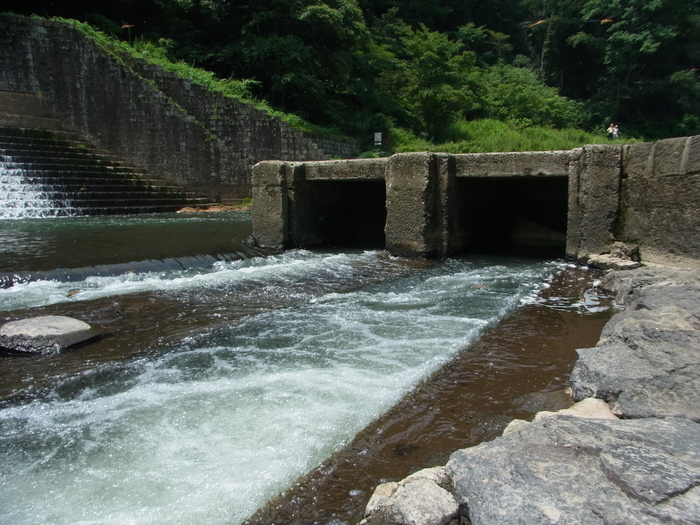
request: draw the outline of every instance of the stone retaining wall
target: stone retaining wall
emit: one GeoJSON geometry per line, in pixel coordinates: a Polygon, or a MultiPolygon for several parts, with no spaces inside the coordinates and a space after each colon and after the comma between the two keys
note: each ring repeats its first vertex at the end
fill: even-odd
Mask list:
{"type": "Polygon", "coordinates": [[[336,147],[336,151],[324,151],[310,138],[279,119],[249,105],[204,89],[144,61],[107,53],[94,42],[66,23],[0,14],[0,90],[39,94],[49,112],[88,140],[135,165],[143,167],[165,179],[216,200],[225,201],[250,195],[251,167],[265,158],[296,161],[325,159],[348,154],[354,145],[339,139],[328,138],[323,146],[336,147]]]}

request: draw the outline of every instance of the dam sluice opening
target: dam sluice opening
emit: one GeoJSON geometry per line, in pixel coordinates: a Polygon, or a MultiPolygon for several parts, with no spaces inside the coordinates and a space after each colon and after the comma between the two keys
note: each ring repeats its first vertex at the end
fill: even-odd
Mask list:
{"type": "MultiPolygon", "coordinates": [[[[457,177],[446,223],[451,243],[446,252],[438,255],[480,254],[515,255],[539,257],[564,257],[566,241],[568,193],[568,178],[564,176],[530,177],[457,177]]],[[[381,249],[386,247],[387,194],[385,180],[325,180],[321,181],[307,181],[302,192],[298,191],[291,206],[291,242],[294,247],[319,247],[381,249]]]]}
{"type": "Polygon", "coordinates": [[[568,178],[563,176],[555,177],[461,177],[456,180],[457,217],[455,224],[464,252],[500,254],[510,253],[528,256],[561,257],[565,255],[568,195],[568,178]]]}
{"type": "Polygon", "coordinates": [[[385,244],[384,227],[386,219],[386,195],[384,180],[354,181],[332,181],[324,180],[307,182],[307,195],[308,210],[300,210],[298,214],[302,223],[300,230],[304,232],[293,239],[299,245],[320,245],[326,247],[365,249],[383,249],[385,244]]]}

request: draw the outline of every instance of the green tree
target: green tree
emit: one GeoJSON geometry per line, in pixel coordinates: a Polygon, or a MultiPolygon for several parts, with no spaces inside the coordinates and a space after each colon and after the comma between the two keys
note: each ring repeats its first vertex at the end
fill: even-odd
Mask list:
{"type": "Polygon", "coordinates": [[[475,53],[476,57],[476,64],[482,67],[495,64],[507,58],[512,58],[513,50],[513,46],[508,35],[483,27],[477,27],[474,23],[469,23],[458,28],[456,34],[456,39],[462,43],[466,49],[475,53]]]}
{"type": "Polygon", "coordinates": [[[700,118],[700,80],[696,70],[700,56],[697,40],[700,30],[700,0],[589,0],[582,6],[583,19],[598,19],[610,21],[585,34],[579,34],[569,40],[572,44],[600,50],[605,68],[598,79],[598,87],[590,103],[590,119],[601,124],[609,120],[626,124],[637,132],[649,137],[658,137],[699,133],[698,122],[700,118]]]}
{"type": "Polygon", "coordinates": [[[574,127],[580,123],[582,104],[560,96],[555,88],[544,85],[533,72],[525,68],[512,66],[502,63],[492,67],[479,70],[478,74],[481,96],[479,112],[476,116],[480,118],[489,118],[507,122],[513,122],[525,127],[533,125],[559,128],[574,127]]]}
{"type": "Polygon", "coordinates": [[[354,92],[356,83],[365,66],[365,57],[370,41],[363,14],[355,0],[328,0],[321,2],[306,0],[270,0],[266,2],[230,2],[223,0],[209,0],[202,3],[210,24],[217,29],[202,37],[209,41],[207,53],[201,60],[220,75],[254,79],[259,82],[257,95],[269,101],[273,105],[298,114],[319,124],[328,125],[338,121],[351,112],[347,98],[354,92]]]}
{"type": "Polygon", "coordinates": [[[528,57],[541,79],[549,85],[558,87],[564,95],[580,99],[586,98],[591,95],[588,77],[595,76],[597,56],[592,55],[589,49],[571,46],[568,42],[570,36],[596,26],[601,20],[581,20],[581,0],[522,0],[522,4],[528,11],[528,20],[524,22],[529,48],[528,57]]]}
{"type": "Polygon", "coordinates": [[[389,83],[398,99],[398,105],[405,107],[407,112],[413,117],[417,129],[426,134],[430,139],[440,139],[440,130],[459,117],[473,104],[474,96],[469,76],[469,72],[475,61],[474,53],[464,50],[462,43],[451,40],[445,34],[428,30],[424,25],[413,31],[409,31],[400,39],[401,51],[397,56],[402,59],[403,65],[390,73],[391,77],[389,83]]]}

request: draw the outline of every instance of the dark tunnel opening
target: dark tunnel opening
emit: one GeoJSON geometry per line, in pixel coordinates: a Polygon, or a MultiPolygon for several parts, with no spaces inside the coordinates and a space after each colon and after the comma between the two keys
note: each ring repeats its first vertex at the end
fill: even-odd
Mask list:
{"type": "Polygon", "coordinates": [[[381,249],[385,248],[386,197],[385,180],[335,180],[333,181],[312,181],[308,183],[309,197],[314,216],[309,218],[315,225],[315,233],[320,242],[316,243],[325,247],[335,247],[363,249],[381,249]]]}
{"type": "Polygon", "coordinates": [[[560,257],[565,255],[568,205],[568,176],[520,177],[460,177],[456,179],[457,200],[456,209],[457,219],[455,223],[464,251],[472,253],[507,254],[548,257],[560,257]]]}

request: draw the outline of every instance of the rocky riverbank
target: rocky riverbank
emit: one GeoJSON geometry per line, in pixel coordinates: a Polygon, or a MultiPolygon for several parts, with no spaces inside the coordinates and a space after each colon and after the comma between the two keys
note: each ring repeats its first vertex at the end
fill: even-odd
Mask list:
{"type": "Polygon", "coordinates": [[[596,347],[579,350],[579,357],[571,376],[574,407],[555,413],[539,413],[533,422],[513,421],[500,438],[453,453],[446,466],[422,470],[401,481],[379,485],[368,505],[362,525],[416,524],[425,525],[455,525],[599,523],[700,523],[700,271],[646,266],[635,270],[608,272],[599,287],[617,294],[617,301],[625,309],[610,319],[596,347]]]}

